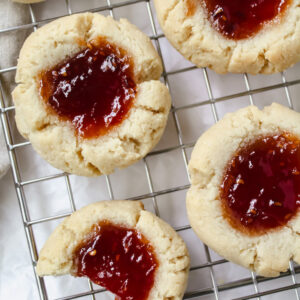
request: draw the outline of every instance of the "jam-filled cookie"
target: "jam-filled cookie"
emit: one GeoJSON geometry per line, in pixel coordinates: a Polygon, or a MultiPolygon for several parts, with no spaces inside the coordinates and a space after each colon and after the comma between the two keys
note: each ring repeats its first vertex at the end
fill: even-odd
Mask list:
{"type": "Polygon", "coordinates": [[[166,36],[177,50],[184,56],[199,67],[208,67],[219,73],[234,72],[248,72],[253,74],[262,73],[268,74],[284,70],[300,60],[300,24],[299,20],[300,10],[300,0],[194,0],[154,0],[159,21],[166,36]]]}
{"type": "Polygon", "coordinates": [[[21,134],[30,140],[36,151],[55,167],[74,174],[89,176],[112,173],[115,168],[123,168],[142,158],[156,145],[164,130],[170,107],[170,96],[167,88],[159,80],[162,70],[161,61],[149,38],[126,20],[115,21],[110,17],[105,17],[99,14],[85,13],[62,18],[48,24],[31,34],[22,47],[17,68],[16,81],[18,85],[12,93],[16,109],[16,123],[21,134]]]}
{"type": "Polygon", "coordinates": [[[300,263],[300,152],[300,114],[276,103],[261,110],[254,106],[248,107],[227,115],[200,137],[193,151],[189,166],[189,170],[191,177],[191,187],[187,195],[187,209],[190,222],[193,229],[204,243],[229,260],[251,269],[264,276],[275,276],[288,268],[290,259],[300,263]]]}
{"type": "Polygon", "coordinates": [[[101,285],[115,294],[118,299],[129,299],[140,300],[151,299],[155,300],[172,299],[182,299],[187,282],[189,267],[189,255],[185,244],[179,235],[166,223],[151,213],[144,210],[141,202],[122,201],[104,201],[89,205],[74,213],[60,224],[49,238],[40,253],[37,265],[37,271],[40,276],[49,275],[60,275],[70,273],[75,276],[87,276],[95,283],[101,285]]]}

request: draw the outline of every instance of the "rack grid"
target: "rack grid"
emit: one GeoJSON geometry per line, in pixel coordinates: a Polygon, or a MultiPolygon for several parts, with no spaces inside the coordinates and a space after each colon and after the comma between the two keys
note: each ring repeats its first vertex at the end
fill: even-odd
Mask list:
{"type": "MultiPolygon", "coordinates": [[[[12,125],[14,121],[13,117],[14,107],[11,103],[10,97],[5,94],[3,86],[3,74],[15,72],[17,66],[11,66],[1,69],[1,56],[0,58],[0,103],[1,121],[3,126],[7,147],[12,168],[13,179],[30,254],[40,299],[50,299],[48,289],[43,278],[38,277],[35,271],[38,254],[34,226],[40,224],[62,219],[76,210],[76,201],[73,194],[73,189],[69,174],[60,172],[27,180],[22,179],[20,163],[17,158],[17,151],[26,147],[30,147],[30,143],[26,141],[14,143],[12,125]],[[26,191],[26,186],[47,182],[59,178],[64,179],[70,208],[68,212],[45,217],[32,219],[30,213],[26,191]]],[[[230,100],[237,101],[244,97],[248,98],[248,104],[254,105],[254,96],[265,92],[283,89],[286,97],[286,105],[294,110],[294,103],[292,99],[290,88],[300,84],[300,75],[292,80],[287,79],[286,73],[280,73],[281,82],[270,85],[268,84],[262,87],[251,88],[251,83],[248,74],[241,75],[245,86],[245,91],[239,91],[235,93],[214,95],[210,70],[201,69],[207,96],[203,100],[181,105],[173,103],[170,116],[176,132],[177,145],[165,147],[161,149],[152,151],[142,162],[147,181],[149,192],[135,195],[126,199],[141,200],[150,199],[153,211],[160,217],[161,213],[158,197],[189,189],[189,183],[178,184],[172,187],[156,189],[153,180],[153,174],[151,174],[151,158],[160,155],[168,155],[173,151],[178,151],[183,161],[187,179],[189,175],[187,171],[188,157],[196,141],[186,141],[179,116],[180,112],[201,107],[209,107],[214,123],[220,119],[217,107],[218,103],[225,103],[230,100]]],[[[190,273],[206,270],[210,278],[210,286],[205,288],[188,289],[183,299],[195,298],[200,299],[268,299],[264,296],[273,295],[287,291],[293,291],[293,299],[299,300],[300,284],[297,280],[297,274],[300,274],[300,267],[291,261],[289,270],[276,279],[264,278],[250,272],[248,277],[231,280],[225,283],[220,282],[217,278],[217,267],[228,263],[225,259],[213,257],[210,249],[200,242],[207,262],[191,265],[190,273]],[[243,287],[251,287],[250,292],[241,296],[235,295],[235,290],[243,287]],[[278,288],[277,281],[289,277],[291,281],[278,288]],[[260,284],[275,281],[271,287],[263,290],[260,289],[260,284]],[[222,293],[227,291],[231,292],[229,296],[222,293]]],[[[99,6],[85,11],[109,14],[115,18],[115,10],[119,8],[125,9],[137,4],[142,5],[146,8],[148,19],[144,21],[150,23],[151,32],[149,35],[162,59],[164,69],[162,80],[170,89],[172,95],[172,85],[169,77],[176,75],[184,75],[198,69],[194,66],[187,66],[168,71],[165,64],[165,58],[162,52],[164,35],[159,32],[152,0],[104,0],[99,6]]],[[[27,4],[31,18],[30,23],[7,28],[0,28],[0,35],[22,30],[35,30],[40,26],[58,17],[54,17],[37,20],[34,5],[27,4]]],[[[94,285],[88,280],[89,290],[57,298],[57,300],[78,299],[88,297],[87,299],[102,299],[101,295],[105,290],[94,285]]],[[[115,192],[111,180],[111,176],[105,176],[106,185],[110,200],[115,199],[115,192]]],[[[72,7],[73,0],[64,0],[65,10],[69,15],[75,12],[72,7]]],[[[180,233],[192,229],[186,224],[174,228],[180,233]]]]}

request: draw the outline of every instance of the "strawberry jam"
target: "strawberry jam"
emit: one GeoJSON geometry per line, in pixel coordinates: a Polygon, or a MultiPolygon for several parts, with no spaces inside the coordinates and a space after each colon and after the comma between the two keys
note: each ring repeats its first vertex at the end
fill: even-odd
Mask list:
{"type": "Polygon", "coordinates": [[[73,125],[78,135],[84,138],[92,138],[100,136],[106,133],[111,129],[122,122],[128,113],[132,105],[136,92],[136,85],[133,78],[133,64],[129,56],[125,55],[125,51],[108,42],[104,39],[99,39],[87,44],[86,48],[53,68],[41,73],[40,78],[40,93],[50,110],[58,115],[61,119],[70,121],[73,125]]]}
{"type": "Polygon", "coordinates": [[[147,299],[150,291],[153,286],[155,273],[158,263],[152,247],[143,235],[136,230],[127,228],[104,221],[94,227],[90,235],[75,252],[75,264],[77,267],[77,276],[87,276],[95,283],[104,287],[116,295],[116,299],[125,300],[143,300],[147,299]]]}
{"type": "Polygon", "coordinates": [[[300,141],[292,135],[283,133],[278,135],[261,137],[240,149],[229,163],[224,175],[223,181],[220,190],[220,194],[222,201],[224,215],[231,225],[235,228],[245,233],[253,235],[260,235],[271,229],[279,228],[287,223],[297,212],[300,205],[300,141]]]}
{"type": "Polygon", "coordinates": [[[257,33],[263,26],[267,22],[278,19],[279,16],[280,18],[291,1],[292,0],[188,0],[189,4],[189,15],[193,14],[195,10],[195,1],[198,1],[206,9],[209,20],[214,29],[215,29],[227,38],[237,40],[247,38],[257,33]]]}

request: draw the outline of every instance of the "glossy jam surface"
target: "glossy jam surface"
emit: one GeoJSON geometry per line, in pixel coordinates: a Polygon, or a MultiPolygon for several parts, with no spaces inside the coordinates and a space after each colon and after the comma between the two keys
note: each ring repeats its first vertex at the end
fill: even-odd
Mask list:
{"type": "Polygon", "coordinates": [[[50,109],[59,115],[61,119],[71,121],[78,135],[84,138],[91,138],[100,136],[106,133],[115,126],[120,124],[124,119],[128,113],[132,105],[136,92],[136,85],[133,78],[133,65],[130,59],[123,50],[109,43],[103,39],[99,39],[93,43],[89,43],[85,49],[53,68],[42,73],[40,77],[40,93],[50,109]]]}
{"type": "Polygon", "coordinates": [[[262,137],[240,149],[229,163],[224,175],[223,182],[220,189],[220,194],[223,206],[223,211],[225,216],[233,227],[243,232],[254,235],[263,234],[269,230],[283,226],[296,214],[300,204],[300,141],[294,137],[288,134],[283,133],[278,135],[262,137]]]}
{"type": "Polygon", "coordinates": [[[93,282],[102,286],[114,293],[118,297],[115,299],[128,300],[146,300],[154,282],[154,278],[158,263],[153,248],[145,238],[136,230],[123,227],[104,221],[93,229],[91,235],[77,250],[75,256],[75,265],[78,266],[77,276],[88,276],[93,282]]]}
{"type": "Polygon", "coordinates": [[[191,15],[195,9],[195,1],[199,2],[207,10],[208,18],[213,27],[227,38],[237,40],[247,38],[257,33],[265,23],[277,19],[283,14],[291,0],[188,0],[189,4],[189,10],[188,14],[191,15]]]}

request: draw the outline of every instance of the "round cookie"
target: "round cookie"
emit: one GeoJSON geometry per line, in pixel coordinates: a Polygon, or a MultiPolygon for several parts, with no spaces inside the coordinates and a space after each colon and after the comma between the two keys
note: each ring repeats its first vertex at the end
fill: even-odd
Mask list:
{"type": "Polygon", "coordinates": [[[256,74],[260,73],[267,74],[279,72],[291,66],[300,60],[300,22],[298,22],[300,11],[300,0],[292,0],[283,15],[280,21],[276,20],[268,23],[257,33],[251,37],[237,40],[227,38],[212,27],[206,12],[200,4],[201,0],[167,0],[163,1],[155,0],[154,2],[160,24],[167,38],[172,44],[184,57],[200,67],[208,67],[219,73],[225,73],[229,72],[240,73],[247,72],[252,74],[256,74]]]}
{"type": "MultiPolygon", "coordinates": [[[[118,22],[109,17],[105,17],[99,14],[85,13],[60,18],[42,27],[28,37],[21,50],[18,62],[16,78],[18,85],[13,92],[13,98],[16,109],[16,123],[21,134],[31,142],[34,148],[41,156],[55,167],[70,173],[87,176],[94,176],[111,173],[116,168],[123,168],[137,161],[146,155],[156,144],[164,131],[170,107],[170,96],[167,88],[159,80],[162,70],[161,61],[149,38],[126,20],[122,19],[118,22]],[[115,48],[116,55],[123,55],[120,60],[126,59],[123,67],[131,69],[136,91],[132,104],[126,116],[119,125],[109,130],[103,135],[90,138],[83,138],[77,135],[72,122],[60,118],[57,113],[49,112],[49,105],[44,102],[41,95],[41,78],[46,71],[88,49],[97,38],[105,41],[105,51],[110,47],[115,48]]],[[[115,68],[110,63],[109,68],[115,68]]]]}
{"type": "Polygon", "coordinates": [[[50,236],[40,253],[37,265],[37,272],[39,276],[50,275],[61,275],[70,273],[76,276],[77,268],[74,258],[74,254],[76,249],[89,234],[93,226],[103,221],[107,221],[116,225],[120,225],[130,229],[135,229],[147,239],[153,248],[156,258],[158,262],[158,266],[154,274],[154,282],[147,299],[182,299],[186,287],[189,268],[189,255],[185,244],[179,235],[166,223],[151,213],[143,209],[142,203],[129,201],[119,200],[121,201],[105,201],[92,204],[85,207],[74,213],[63,221],[50,236]]]}
{"type": "MultiPolygon", "coordinates": [[[[239,227],[234,226],[231,221],[234,216],[235,210],[231,211],[228,219],[228,213],[224,208],[223,196],[225,179],[229,178],[228,167],[235,168],[236,157],[243,163],[243,156],[238,155],[252,141],[271,135],[278,136],[282,132],[300,139],[300,114],[274,102],[271,106],[265,107],[262,111],[254,106],[247,107],[225,116],[222,120],[212,127],[200,137],[193,151],[189,166],[189,170],[191,177],[191,187],[187,194],[187,212],[192,227],[202,241],[225,258],[252,270],[263,276],[277,276],[280,272],[288,269],[290,259],[300,263],[300,241],[299,237],[300,229],[299,202],[297,199],[294,217],[288,218],[286,224],[272,229],[252,233],[246,228],[251,228],[250,220],[246,227],[239,222],[239,227]]],[[[248,187],[252,184],[253,190],[263,182],[250,182],[237,177],[232,178],[233,190],[239,188],[239,184],[248,187]]],[[[249,206],[250,213],[255,220],[256,208],[249,206]]],[[[237,205],[242,205],[245,199],[233,198],[237,205]]],[[[262,159],[259,164],[268,172],[270,172],[262,159]]],[[[299,148],[299,139],[296,143],[291,149],[299,148]]],[[[254,167],[245,159],[245,164],[249,164],[249,170],[254,167]]],[[[279,163],[284,165],[289,158],[279,163]]],[[[260,215],[264,215],[264,211],[258,211],[260,215]]],[[[264,201],[254,199],[254,205],[258,201],[264,201]]],[[[253,192],[248,189],[249,196],[253,192]]],[[[274,204],[270,199],[269,205],[274,204]]],[[[298,176],[299,172],[292,173],[298,176]]],[[[276,145],[281,148],[281,144],[276,145]]],[[[288,192],[292,191],[290,187],[288,192]]]]}

